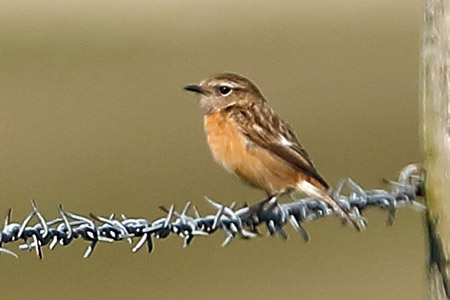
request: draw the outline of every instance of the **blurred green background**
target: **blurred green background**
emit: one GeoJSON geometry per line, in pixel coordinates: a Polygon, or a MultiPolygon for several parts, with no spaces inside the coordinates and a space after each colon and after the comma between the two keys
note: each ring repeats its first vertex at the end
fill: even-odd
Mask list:
{"type": "MultiPolygon", "coordinates": [[[[259,85],[276,111],[293,126],[323,175],[334,185],[342,178],[349,176],[366,188],[382,187],[381,178],[395,179],[402,166],[421,159],[418,132],[418,75],[420,40],[421,1],[411,0],[193,1],[128,1],[96,0],[46,1],[0,1],[0,209],[14,208],[14,220],[21,220],[30,210],[30,199],[35,199],[47,218],[56,217],[56,205],[61,202],[69,210],[86,215],[92,211],[106,216],[113,212],[152,219],[160,217],[159,204],[182,206],[187,201],[193,201],[204,212],[212,212],[203,199],[205,195],[223,203],[260,201],[264,194],[242,184],[212,161],[203,136],[201,114],[196,98],[182,91],[183,85],[197,81],[212,73],[229,70],[247,75],[259,85]]],[[[89,260],[81,259],[86,244],[80,240],[68,248],[44,249],[45,260],[40,261],[31,253],[21,252],[19,262],[8,256],[1,256],[0,291],[5,299],[265,299],[424,299],[424,244],[420,215],[408,209],[402,209],[393,228],[385,227],[386,214],[376,210],[368,211],[369,228],[363,234],[341,226],[335,217],[305,225],[313,238],[307,245],[289,228],[290,239],[262,238],[251,241],[234,240],[228,248],[221,249],[222,234],[196,239],[190,248],[181,249],[182,240],[176,237],[157,242],[154,254],[131,254],[128,243],[99,246],[89,260]]],[[[7,246],[16,251],[16,244],[7,246]]]]}

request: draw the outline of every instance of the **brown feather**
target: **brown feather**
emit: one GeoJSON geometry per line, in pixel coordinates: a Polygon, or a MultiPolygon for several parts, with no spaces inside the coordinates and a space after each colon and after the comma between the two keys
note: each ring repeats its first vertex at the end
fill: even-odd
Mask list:
{"type": "Polygon", "coordinates": [[[185,87],[188,90],[201,94],[200,105],[205,112],[204,119],[205,129],[211,151],[216,161],[251,185],[265,190],[268,195],[278,195],[295,190],[303,191],[311,197],[324,201],[330,205],[346,220],[355,224],[347,212],[340,207],[330,196],[328,192],[328,184],[319,174],[309,155],[299,142],[297,137],[288,124],[278,117],[276,113],[270,108],[261,92],[254,83],[239,74],[224,73],[208,77],[198,85],[185,87]]]}
{"type": "Polygon", "coordinates": [[[328,190],[329,186],[322,176],[318,172],[309,155],[299,142],[295,134],[287,123],[277,116],[275,112],[267,106],[265,102],[253,102],[243,107],[235,106],[229,109],[231,117],[235,120],[237,127],[249,141],[249,147],[259,147],[268,151],[276,155],[298,171],[320,183],[324,189],[328,190]],[[283,139],[288,142],[283,144],[283,139]]]}

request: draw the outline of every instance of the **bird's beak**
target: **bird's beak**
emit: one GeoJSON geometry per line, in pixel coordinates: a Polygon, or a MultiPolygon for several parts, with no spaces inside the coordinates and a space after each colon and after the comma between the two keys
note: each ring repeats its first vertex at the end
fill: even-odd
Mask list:
{"type": "Polygon", "coordinates": [[[205,91],[203,90],[201,86],[197,85],[188,85],[184,87],[185,90],[197,93],[204,95],[205,95],[205,91]]]}

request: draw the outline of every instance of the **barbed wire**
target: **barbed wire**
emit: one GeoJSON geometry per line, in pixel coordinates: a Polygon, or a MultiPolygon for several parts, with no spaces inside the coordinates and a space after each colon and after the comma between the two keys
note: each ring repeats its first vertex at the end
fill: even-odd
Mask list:
{"type": "MultiPolygon", "coordinates": [[[[58,206],[58,219],[46,220],[38,209],[34,201],[32,201],[32,212],[20,223],[11,222],[11,208],[7,211],[4,225],[0,232],[0,253],[6,253],[18,258],[17,254],[2,246],[15,242],[21,242],[18,249],[27,250],[35,249],[37,256],[43,258],[42,246],[54,249],[57,245],[68,246],[75,240],[81,239],[90,243],[84,254],[84,258],[89,257],[99,242],[109,243],[126,240],[130,243],[137,239],[138,240],[131,249],[133,253],[146,246],[148,252],[152,252],[155,239],[164,239],[172,233],[184,238],[184,247],[189,246],[195,236],[208,236],[217,231],[223,231],[226,236],[221,246],[229,244],[235,237],[250,239],[259,235],[258,229],[262,223],[266,225],[269,235],[279,234],[283,239],[288,239],[284,227],[289,222],[307,243],[309,236],[302,224],[323,217],[336,214],[326,203],[310,198],[304,198],[281,204],[273,197],[249,207],[235,208],[235,203],[226,206],[206,198],[216,212],[202,217],[194,206],[190,215],[190,202],[187,203],[181,212],[176,211],[173,204],[169,209],[159,207],[166,212],[165,216],[151,222],[143,218],[129,218],[122,214],[119,220],[114,214],[108,217],[103,217],[93,214],[86,217],[72,213],[58,206]],[[36,220],[34,225],[30,225],[31,220],[36,220]]],[[[424,173],[421,165],[413,164],[405,167],[401,172],[396,182],[389,182],[391,190],[365,190],[350,179],[342,180],[333,192],[332,196],[344,210],[350,213],[361,229],[367,225],[361,213],[369,207],[377,207],[388,212],[387,225],[392,225],[398,208],[408,206],[424,212],[425,206],[415,200],[424,194],[424,173]],[[348,195],[342,195],[345,187],[349,190],[348,195]]]]}

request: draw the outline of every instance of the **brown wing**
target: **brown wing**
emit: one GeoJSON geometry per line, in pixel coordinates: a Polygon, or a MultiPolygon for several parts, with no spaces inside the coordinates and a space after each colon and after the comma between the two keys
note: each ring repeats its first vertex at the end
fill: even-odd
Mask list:
{"type": "Polygon", "coordinates": [[[321,177],[311,159],[306,151],[300,144],[295,134],[287,123],[280,119],[273,110],[268,107],[265,103],[253,103],[245,108],[237,107],[233,107],[230,111],[231,116],[236,122],[239,129],[248,139],[252,143],[276,155],[291,165],[295,169],[313,178],[322,184],[325,189],[329,188],[327,182],[321,177]]]}

